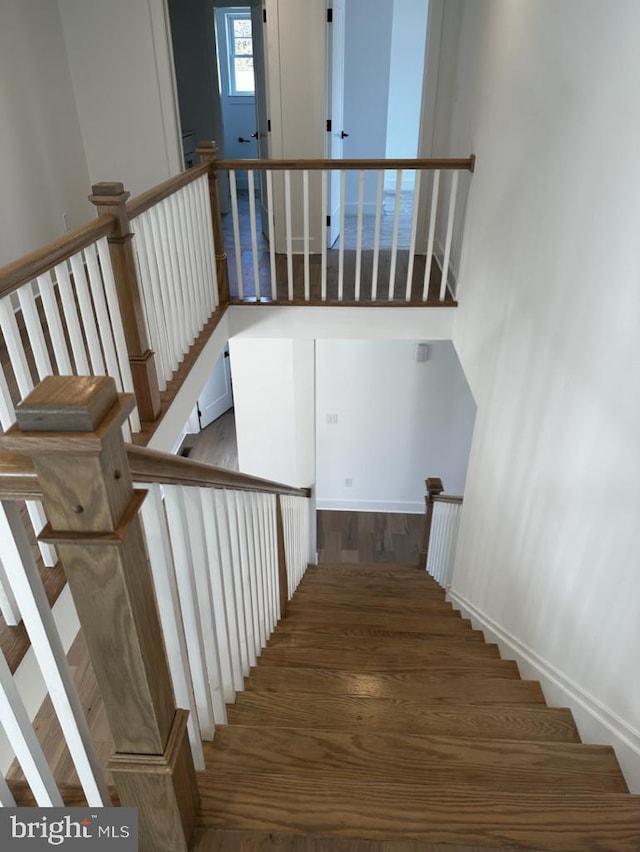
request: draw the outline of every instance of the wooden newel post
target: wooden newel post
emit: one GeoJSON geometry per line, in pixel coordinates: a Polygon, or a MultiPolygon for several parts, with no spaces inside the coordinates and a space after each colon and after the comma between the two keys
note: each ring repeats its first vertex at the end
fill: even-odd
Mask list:
{"type": "Polygon", "coordinates": [[[212,141],[203,141],[198,144],[196,151],[202,163],[208,163],[209,194],[218,280],[218,287],[220,303],[223,307],[230,302],[227,258],[224,248],[218,190],[218,177],[216,163],[218,152],[217,142],[212,141]]]}
{"type": "Polygon", "coordinates": [[[282,619],[288,615],[288,577],[287,573],[283,518],[281,502],[282,497],[279,493],[276,497],[276,520],[278,572],[280,610],[282,619]]]}
{"type": "Polygon", "coordinates": [[[116,222],[115,232],[107,238],[125,336],[134,389],[140,417],[144,421],[156,421],[162,409],[154,353],[150,348],[132,241],[133,239],[126,203],[130,195],[119,182],[102,182],[92,186],[92,195],[88,198],[97,208],[99,215],[112,215],[116,222]]]}
{"type": "Polygon", "coordinates": [[[426,486],[427,494],[425,498],[426,507],[423,537],[419,566],[422,570],[426,570],[434,507],[434,498],[445,490],[441,479],[434,477],[426,480],[426,486]]]}
{"type": "Polygon", "coordinates": [[[186,727],[188,712],[176,708],[138,511],[146,492],[134,491],[120,426],[135,404],[132,395],[118,395],[112,378],[47,377],[16,409],[17,423],[0,439],[3,446],[33,458],[49,522],[40,538],[57,546],[89,650],[116,749],[106,768],[112,773],[122,805],[139,808],[140,850],[188,852],[199,797],[186,727]]]}

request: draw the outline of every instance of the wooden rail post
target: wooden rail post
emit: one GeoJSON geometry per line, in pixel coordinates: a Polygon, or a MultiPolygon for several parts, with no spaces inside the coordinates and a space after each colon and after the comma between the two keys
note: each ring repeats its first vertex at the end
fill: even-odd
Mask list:
{"type": "Polygon", "coordinates": [[[276,524],[279,592],[281,618],[287,617],[288,612],[288,602],[289,598],[288,589],[288,582],[284,533],[283,517],[281,501],[281,494],[276,495],[276,524]]]}
{"type": "Polygon", "coordinates": [[[432,477],[426,480],[426,486],[427,494],[425,498],[426,507],[424,528],[422,546],[420,556],[419,566],[421,570],[426,570],[434,507],[434,498],[445,490],[441,478],[432,477]]]}
{"type": "Polygon", "coordinates": [[[141,420],[153,422],[158,419],[161,409],[160,394],[154,352],[150,349],[132,242],[133,235],[126,207],[126,203],[130,195],[119,182],[101,182],[92,186],[92,194],[88,199],[97,207],[99,216],[105,214],[113,217],[116,223],[115,231],[108,239],[111,259],[138,409],[141,420]]]}
{"type": "Polygon", "coordinates": [[[220,305],[224,306],[230,302],[227,258],[224,248],[218,190],[218,177],[216,163],[218,152],[217,142],[212,141],[203,141],[198,144],[196,151],[202,163],[208,163],[209,194],[218,280],[218,286],[220,305]]]}
{"type": "Polygon", "coordinates": [[[106,768],[112,773],[122,806],[138,807],[140,847],[145,852],[188,852],[199,796],[186,728],[188,711],[176,709],[138,510],[146,492],[134,491],[120,426],[135,404],[131,395],[118,395],[112,377],[47,377],[16,409],[17,422],[0,440],[0,444],[32,458],[49,522],[40,538],[57,546],[90,655],[116,749],[106,768]]]}

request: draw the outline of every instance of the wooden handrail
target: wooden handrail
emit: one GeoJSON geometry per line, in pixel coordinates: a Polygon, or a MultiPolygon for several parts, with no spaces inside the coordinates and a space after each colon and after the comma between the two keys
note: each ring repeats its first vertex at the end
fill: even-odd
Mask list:
{"type": "Polygon", "coordinates": [[[126,208],[130,219],[137,217],[164,199],[168,197],[208,172],[209,168],[207,163],[202,163],[196,166],[168,179],[154,187],[127,201],[126,208]]]}
{"type": "Polygon", "coordinates": [[[216,169],[227,170],[270,170],[274,171],[295,170],[307,170],[311,171],[326,170],[390,170],[400,169],[413,170],[432,170],[441,169],[474,171],[476,155],[472,155],[467,158],[433,158],[411,159],[306,159],[293,160],[271,159],[230,159],[216,161],[216,169]]]}
{"type": "Polygon", "coordinates": [[[134,480],[138,482],[154,482],[164,484],[188,485],[237,490],[254,491],[306,497],[310,496],[310,488],[300,488],[232,471],[226,469],[144,448],[127,445],[127,453],[134,480]]]}
{"type": "MultiPolygon", "coordinates": [[[[144,483],[156,483],[273,493],[285,495],[310,497],[310,488],[299,488],[232,471],[165,453],[131,445],[126,445],[126,452],[134,481],[144,483]]],[[[31,459],[17,453],[4,450],[0,452],[0,499],[42,499],[42,493],[31,459]]]]}
{"type": "Polygon", "coordinates": [[[450,495],[440,494],[433,497],[433,502],[437,502],[455,504],[463,504],[463,497],[456,495],[450,495]]]}
{"type": "Polygon", "coordinates": [[[97,240],[113,233],[115,226],[115,221],[113,217],[105,215],[97,218],[89,223],[66,234],[44,246],[0,268],[0,298],[5,297],[16,290],[24,284],[33,280],[83,249],[97,240]]]}

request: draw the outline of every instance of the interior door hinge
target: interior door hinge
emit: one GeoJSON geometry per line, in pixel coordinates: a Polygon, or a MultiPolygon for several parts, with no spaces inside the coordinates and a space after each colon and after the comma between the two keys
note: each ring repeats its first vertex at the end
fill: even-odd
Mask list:
{"type": "Polygon", "coordinates": [[[326,220],[326,226],[329,227],[331,226],[331,216],[329,215],[327,215],[326,220]]]}
{"type": "Polygon", "coordinates": [[[267,10],[265,9],[263,9],[263,22],[266,23],[267,21],[267,10]]]}
{"type": "Polygon", "coordinates": [[[268,132],[271,132],[271,122],[268,118],[267,123],[267,128],[268,132]]]}
{"type": "Polygon", "coordinates": [[[332,24],[333,20],[333,9],[328,7],[327,12],[327,22],[332,24]]]}
{"type": "Polygon", "coordinates": [[[326,122],[326,130],[327,132],[331,132],[332,128],[332,123],[331,119],[328,119],[326,122]]]}

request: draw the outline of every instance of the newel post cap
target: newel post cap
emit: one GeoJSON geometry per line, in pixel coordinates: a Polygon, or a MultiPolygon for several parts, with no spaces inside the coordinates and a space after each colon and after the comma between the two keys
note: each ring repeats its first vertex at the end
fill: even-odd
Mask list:
{"type": "Polygon", "coordinates": [[[0,439],[0,444],[5,448],[28,455],[37,455],[47,451],[47,443],[58,436],[58,443],[50,448],[52,452],[100,453],[103,439],[122,424],[136,404],[132,394],[118,394],[113,377],[48,376],[16,407],[16,423],[0,439]]]}

